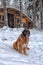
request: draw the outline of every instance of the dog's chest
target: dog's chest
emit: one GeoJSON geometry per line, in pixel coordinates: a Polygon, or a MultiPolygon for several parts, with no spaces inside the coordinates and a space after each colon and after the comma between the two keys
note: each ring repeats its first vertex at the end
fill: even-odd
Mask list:
{"type": "Polygon", "coordinates": [[[22,47],[23,48],[27,46],[27,44],[23,44],[22,47]]]}

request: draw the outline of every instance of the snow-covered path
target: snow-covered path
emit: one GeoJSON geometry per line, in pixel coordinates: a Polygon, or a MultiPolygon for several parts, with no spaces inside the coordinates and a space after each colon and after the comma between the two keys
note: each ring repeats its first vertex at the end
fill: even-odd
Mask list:
{"type": "Polygon", "coordinates": [[[0,31],[0,65],[43,65],[43,31],[36,31],[35,29],[31,30],[30,31],[31,35],[30,36],[30,41],[28,47],[29,45],[30,49],[31,50],[27,51],[28,56],[26,56],[22,54],[21,54],[15,50],[12,49],[12,44],[15,40],[16,42],[16,40],[23,30],[22,28],[18,29],[14,28],[16,29],[12,29],[8,28],[7,29],[5,28],[1,28],[0,31]],[[5,41],[5,39],[6,39],[6,40],[5,41]]]}

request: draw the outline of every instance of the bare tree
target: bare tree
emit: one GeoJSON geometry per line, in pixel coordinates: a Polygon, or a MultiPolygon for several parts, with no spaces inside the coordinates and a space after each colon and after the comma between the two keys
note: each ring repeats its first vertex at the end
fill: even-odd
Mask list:
{"type": "Polygon", "coordinates": [[[42,9],[42,0],[40,0],[40,11],[41,23],[41,30],[43,25],[42,14],[43,14],[42,9]]]}
{"type": "Polygon", "coordinates": [[[33,11],[32,9],[33,13],[33,20],[36,27],[36,3],[35,5],[36,1],[34,0],[33,1],[33,11]]]}
{"type": "Polygon", "coordinates": [[[23,1],[19,0],[20,4],[20,26],[22,27],[23,26],[22,17],[22,2],[23,1]]]}
{"type": "Polygon", "coordinates": [[[6,0],[3,0],[4,12],[4,25],[7,26],[8,26],[8,22],[7,13],[6,2],[6,0]]]}

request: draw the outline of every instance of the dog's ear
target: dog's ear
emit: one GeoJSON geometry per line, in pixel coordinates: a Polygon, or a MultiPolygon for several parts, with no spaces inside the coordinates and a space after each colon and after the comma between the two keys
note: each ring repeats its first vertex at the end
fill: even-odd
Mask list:
{"type": "Polygon", "coordinates": [[[27,31],[25,30],[22,32],[23,36],[26,36],[27,31]]]}

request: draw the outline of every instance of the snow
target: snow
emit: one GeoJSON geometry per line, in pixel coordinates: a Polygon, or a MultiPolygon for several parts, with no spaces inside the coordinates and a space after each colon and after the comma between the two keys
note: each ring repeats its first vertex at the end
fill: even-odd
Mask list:
{"type": "Polygon", "coordinates": [[[31,35],[30,36],[30,41],[28,45],[28,47],[31,49],[27,51],[28,56],[26,56],[22,54],[21,54],[15,50],[13,50],[12,46],[13,42],[15,42],[24,29],[25,28],[12,28],[2,27],[4,28],[0,28],[0,65],[43,65],[43,31],[39,31],[34,29],[30,30],[31,35]]]}

